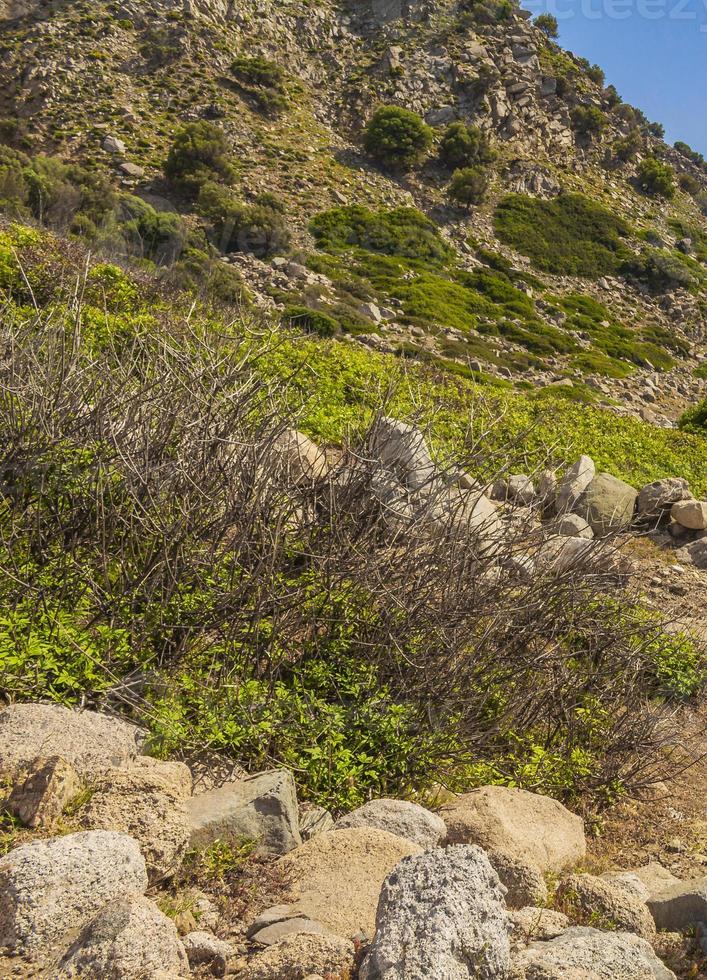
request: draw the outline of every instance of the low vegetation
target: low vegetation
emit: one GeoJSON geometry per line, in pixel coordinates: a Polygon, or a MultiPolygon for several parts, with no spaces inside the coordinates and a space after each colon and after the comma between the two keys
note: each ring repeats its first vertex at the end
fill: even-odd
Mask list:
{"type": "Polygon", "coordinates": [[[386,167],[395,170],[405,170],[420,162],[426,155],[432,144],[432,131],[416,113],[394,105],[382,106],[375,111],[364,132],[363,143],[365,149],[372,157],[386,167]]]}

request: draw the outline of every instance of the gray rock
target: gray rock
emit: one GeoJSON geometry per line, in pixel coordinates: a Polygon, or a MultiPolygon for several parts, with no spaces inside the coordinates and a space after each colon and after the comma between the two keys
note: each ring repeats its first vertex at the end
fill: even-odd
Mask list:
{"type": "Polygon", "coordinates": [[[535,500],[536,494],[535,488],[530,477],[520,474],[514,474],[505,479],[501,479],[494,484],[491,495],[492,499],[514,502],[527,507],[535,500]]]}
{"type": "Polygon", "coordinates": [[[647,890],[649,898],[672,887],[680,883],[680,879],[675,876],[666,868],[658,862],[650,862],[645,865],[633,870],[629,873],[633,875],[644,885],[647,890]]]}
{"type": "Polygon", "coordinates": [[[56,978],[76,978],[99,977],[103,980],[143,980],[162,971],[177,977],[188,977],[190,973],[188,960],[174,923],[158,909],[154,903],[141,895],[131,895],[108,904],[85,926],[80,935],[62,959],[56,974],[56,978]]]}
{"type": "Polygon", "coordinates": [[[675,976],[657,957],[648,942],[631,933],[619,932],[605,932],[594,928],[574,926],[549,942],[535,942],[514,955],[514,975],[530,980],[561,980],[565,978],[590,980],[675,980],[675,976]]]}
{"type": "Polygon", "coordinates": [[[21,779],[14,784],[10,795],[4,805],[8,813],[30,828],[50,828],[58,820],[67,804],[78,795],[82,788],[81,780],[72,765],[57,755],[49,759],[39,759],[34,762],[32,772],[23,780],[21,779]]]}
{"type": "Polygon", "coordinates": [[[699,922],[707,922],[707,876],[695,880],[683,881],[653,895],[649,898],[648,906],[658,928],[670,931],[680,931],[692,926],[699,922]]]}
{"type": "Polygon", "coordinates": [[[56,942],[71,930],[80,928],[107,903],[131,893],[143,893],[148,885],[146,867],[137,842],[124,834],[111,831],[88,831],[24,845],[13,850],[0,860],[0,946],[35,955],[47,955],[56,942]]]}
{"type": "Polygon", "coordinates": [[[146,732],[130,723],[92,711],[79,712],[56,704],[30,703],[15,703],[0,710],[0,775],[16,776],[30,768],[37,757],[60,756],[73,766],[81,778],[90,781],[115,767],[127,765],[138,756],[146,738],[146,732]]]}
{"type": "Polygon", "coordinates": [[[673,504],[682,500],[690,499],[692,495],[686,480],[682,478],[672,477],[652,482],[643,487],[638,495],[636,508],[638,515],[648,520],[660,520],[667,517],[673,504]]]}
{"type": "Polygon", "coordinates": [[[542,510],[545,515],[550,515],[554,512],[556,507],[557,487],[557,479],[553,470],[544,470],[540,475],[538,481],[537,492],[538,502],[542,510]]]}
{"type": "Polygon", "coordinates": [[[512,938],[525,942],[532,940],[549,940],[561,935],[570,925],[570,920],[566,915],[553,909],[549,909],[542,907],[527,906],[522,908],[508,911],[509,917],[512,927],[512,938]]]}
{"type": "Polygon", "coordinates": [[[594,538],[594,533],[588,522],[578,514],[572,513],[568,513],[561,516],[557,524],[557,533],[562,536],[589,539],[594,538]]]}
{"type": "Polygon", "coordinates": [[[303,980],[313,975],[321,977],[343,977],[350,973],[354,960],[354,947],[351,942],[336,936],[327,936],[299,933],[286,937],[249,961],[248,965],[238,973],[238,980],[303,980]]]}
{"type": "Polygon", "coordinates": [[[497,876],[483,851],[475,846],[457,845],[445,849],[437,849],[402,860],[386,879],[381,892],[376,920],[376,934],[360,971],[360,980],[468,980],[470,976],[490,980],[504,975],[509,965],[509,924],[503,901],[503,892],[497,876]]]}
{"type": "Polygon", "coordinates": [[[583,455],[563,476],[559,481],[557,487],[556,509],[558,513],[562,513],[573,508],[576,501],[586,489],[595,477],[596,471],[594,461],[589,457],[583,455]]]}
{"type": "Polygon", "coordinates": [[[386,417],[381,417],[376,424],[373,436],[373,450],[382,464],[397,473],[405,485],[414,490],[421,489],[430,483],[436,472],[435,465],[430,455],[423,435],[417,427],[386,417]]]}
{"type": "Polygon", "coordinates": [[[262,946],[273,946],[287,936],[297,934],[324,935],[331,936],[332,932],[320,923],[304,915],[295,915],[270,924],[251,935],[252,941],[262,946]]]}
{"type": "Polygon", "coordinates": [[[548,897],[548,889],[541,870],[535,865],[530,862],[496,849],[491,848],[486,850],[487,855],[502,884],[506,890],[505,901],[509,908],[522,908],[528,906],[540,906],[546,904],[548,897]]]}
{"type": "Polygon", "coordinates": [[[606,473],[598,473],[574,504],[572,509],[589,523],[595,535],[600,536],[629,527],[633,520],[637,495],[637,491],[627,483],[606,473]]]}
{"type": "Polygon", "coordinates": [[[694,500],[685,500],[674,503],[671,509],[671,516],[672,520],[684,527],[693,530],[702,530],[707,528],[707,502],[694,500]]]}
{"type": "Polygon", "coordinates": [[[282,769],[253,775],[192,798],[186,804],[190,830],[190,844],[195,847],[204,846],[223,836],[235,835],[252,839],[258,842],[258,851],[265,855],[283,855],[301,844],[295,784],[291,772],[282,769]]]}
{"type": "Polygon", "coordinates": [[[645,904],[650,896],[650,892],[647,886],[635,872],[627,871],[622,871],[618,872],[606,872],[598,876],[603,880],[608,882],[615,886],[626,890],[637,899],[645,904]]]}
{"type": "Polygon", "coordinates": [[[217,976],[224,976],[229,958],[233,958],[234,950],[230,943],[218,938],[211,933],[204,930],[199,930],[187,934],[181,939],[190,967],[197,967],[205,964],[210,966],[212,973],[217,976]]]}
{"type": "Polygon", "coordinates": [[[707,569],[707,538],[703,538],[692,542],[682,547],[675,553],[681,562],[692,565],[701,570],[707,569]]]}
{"type": "Polygon", "coordinates": [[[322,807],[311,804],[307,804],[300,807],[299,822],[299,827],[302,840],[305,841],[318,834],[328,832],[334,829],[334,820],[330,812],[322,807]]]}
{"type": "Polygon", "coordinates": [[[126,146],[124,142],[118,138],[113,136],[106,136],[102,143],[102,149],[109,153],[118,154],[124,154],[126,150],[126,146]]]}
{"type": "Polygon", "coordinates": [[[385,799],[377,799],[369,802],[336,821],[336,829],[366,826],[375,827],[412,841],[427,849],[437,846],[446,836],[447,828],[442,818],[417,804],[403,800],[385,799]]]}
{"type": "Polygon", "coordinates": [[[537,555],[537,561],[538,565],[556,574],[561,574],[571,569],[580,567],[591,558],[599,557],[593,541],[585,538],[559,535],[551,538],[543,544],[537,555]]]}
{"type": "Polygon", "coordinates": [[[292,428],[283,431],[276,439],[273,446],[275,454],[288,477],[298,484],[310,483],[323,478],[328,468],[325,453],[310,439],[304,434],[292,428]]]}
{"type": "Polygon", "coordinates": [[[562,901],[565,908],[575,910],[580,916],[587,917],[591,915],[596,924],[608,928],[631,932],[649,941],[655,934],[654,924],[645,902],[624,885],[602,878],[587,874],[569,875],[561,881],[557,890],[557,895],[562,901]]]}

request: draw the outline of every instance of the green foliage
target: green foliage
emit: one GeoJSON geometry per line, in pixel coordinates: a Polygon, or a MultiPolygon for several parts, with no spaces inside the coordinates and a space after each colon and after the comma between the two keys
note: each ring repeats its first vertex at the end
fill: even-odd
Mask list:
{"type": "Polygon", "coordinates": [[[260,110],[269,115],[275,115],[284,109],[287,103],[285,92],[285,73],[277,64],[261,56],[254,57],[240,56],[234,60],[231,66],[232,73],[242,88],[254,101],[260,110]]]}
{"type": "Polygon", "coordinates": [[[314,333],[322,337],[331,337],[339,332],[339,324],[335,318],[325,313],[302,306],[287,306],[281,317],[283,323],[287,326],[297,328],[310,333],[314,333]]]}
{"type": "Polygon", "coordinates": [[[663,124],[658,122],[650,122],[647,126],[647,131],[652,135],[659,139],[663,139],[665,136],[665,128],[663,124]]]}
{"type": "Polygon", "coordinates": [[[259,257],[266,257],[285,250],[289,246],[290,235],[279,204],[266,197],[264,203],[244,204],[232,190],[214,182],[207,181],[200,186],[197,204],[198,211],[211,222],[213,244],[222,252],[245,252],[254,254],[259,257]]]}
{"type": "Polygon", "coordinates": [[[165,176],[176,188],[195,196],[206,181],[222,180],[230,184],[235,178],[235,170],[227,138],[222,129],[211,122],[202,120],[187,124],[177,133],[171,146],[165,164],[165,176]]]}
{"type": "Polygon", "coordinates": [[[632,129],[626,136],[616,141],[613,148],[614,152],[614,158],[622,162],[626,162],[634,158],[643,149],[643,137],[638,129],[632,129]]]}
{"type": "Polygon", "coordinates": [[[705,160],[704,156],[699,152],[694,150],[686,143],[682,141],[676,141],[674,144],[674,148],[682,155],[699,167],[703,167],[705,160]]]}
{"type": "Polygon", "coordinates": [[[625,222],[590,199],[579,194],[564,194],[547,201],[516,194],[505,197],[498,206],[495,216],[495,229],[500,239],[531,258],[538,268],[555,274],[574,275],[596,278],[616,272],[629,253],[622,240],[628,235],[629,229],[625,222]]]}
{"type": "Polygon", "coordinates": [[[365,130],[363,140],[364,148],[372,157],[385,166],[394,169],[406,170],[422,160],[427,153],[432,143],[432,131],[415,112],[393,105],[377,108],[365,130]]]}
{"type": "Polygon", "coordinates": [[[700,434],[707,433],[707,397],[696,405],[684,412],[679,421],[679,427],[682,431],[700,434]]]}
{"type": "Polygon", "coordinates": [[[452,176],[450,184],[447,192],[450,200],[468,209],[473,205],[480,205],[485,198],[489,182],[488,176],[485,170],[479,166],[472,166],[455,170],[452,176]]]}
{"type": "Polygon", "coordinates": [[[597,135],[603,130],[607,122],[605,114],[597,107],[592,105],[578,105],[572,109],[570,114],[573,127],[577,133],[588,135],[597,135]]]}
{"type": "Polygon", "coordinates": [[[547,13],[544,13],[537,16],[534,21],[535,26],[543,32],[548,38],[555,39],[558,37],[559,27],[557,18],[551,14],[547,13]]]}
{"type": "Polygon", "coordinates": [[[669,252],[656,249],[646,249],[638,256],[627,262],[626,269],[630,274],[643,281],[655,292],[667,292],[680,288],[689,288],[695,286],[698,281],[691,272],[684,256],[677,252],[669,252]]]}
{"type": "Polygon", "coordinates": [[[318,214],[309,225],[319,248],[335,251],[356,247],[372,252],[415,259],[437,265],[447,262],[452,256],[452,250],[442,239],[434,223],[420,212],[412,208],[398,208],[387,211],[372,211],[359,204],[337,208],[318,214]]]}
{"type": "Polygon", "coordinates": [[[698,180],[693,175],[686,173],[682,173],[678,179],[678,183],[681,190],[691,196],[695,197],[700,193],[702,186],[698,180]]]}
{"type": "Polygon", "coordinates": [[[675,193],[674,171],[670,165],[661,161],[656,156],[647,156],[638,167],[637,178],[639,186],[647,195],[672,198],[675,193]]]}
{"type": "Polygon", "coordinates": [[[479,164],[490,164],[495,158],[496,154],[491,145],[487,135],[477,128],[459,121],[451,124],[447,127],[440,142],[439,155],[441,162],[450,169],[464,168],[479,164]]]}

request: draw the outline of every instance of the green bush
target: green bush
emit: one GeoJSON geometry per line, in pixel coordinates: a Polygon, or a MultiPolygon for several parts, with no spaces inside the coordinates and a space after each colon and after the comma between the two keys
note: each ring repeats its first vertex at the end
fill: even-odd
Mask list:
{"type": "Polygon", "coordinates": [[[579,105],[572,109],[570,115],[573,127],[577,133],[588,135],[597,135],[603,130],[606,125],[606,116],[598,107],[579,105]]]}
{"type": "Polygon", "coordinates": [[[659,196],[671,199],[675,193],[674,171],[670,165],[659,160],[654,156],[648,156],[641,163],[638,169],[637,178],[639,186],[645,193],[651,196],[659,196]]]}
{"type": "Polygon", "coordinates": [[[695,197],[700,193],[702,186],[698,180],[692,175],[687,173],[683,173],[679,177],[678,181],[680,189],[691,196],[695,197]]]}
{"type": "Polygon", "coordinates": [[[555,39],[558,37],[559,27],[557,18],[551,14],[547,13],[544,13],[537,16],[534,21],[535,26],[543,32],[548,38],[555,39]]]}
{"type": "Polygon", "coordinates": [[[663,124],[658,122],[651,122],[647,124],[647,130],[650,134],[659,139],[663,139],[665,136],[665,128],[663,124]]]}
{"type": "Polygon", "coordinates": [[[235,169],[226,135],[220,127],[210,122],[204,120],[187,124],[177,133],[171,146],[165,164],[165,176],[176,188],[195,196],[206,181],[222,180],[230,184],[235,178],[235,169]]]}
{"type": "Polygon", "coordinates": [[[474,166],[455,170],[452,176],[450,184],[447,192],[450,200],[464,207],[468,210],[474,205],[480,205],[485,198],[489,182],[488,175],[482,167],[474,166]]]}
{"type": "Polygon", "coordinates": [[[442,239],[435,224],[422,213],[412,208],[398,208],[387,211],[372,211],[360,205],[352,205],[332,209],[317,215],[310,224],[310,229],[320,249],[337,251],[354,247],[391,256],[398,256],[438,264],[447,262],[453,255],[452,249],[442,239]]]}
{"type": "Polygon", "coordinates": [[[622,162],[626,162],[634,158],[643,148],[643,139],[638,129],[632,129],[625,137],[621,138],[615,142],[613,149],[615,159],[622,162]]]}
{"type": "Polygon", "coordinates": [[[699,433],[707,433],[707,397],[695,406],[685,411],[679,421],[679,428],[686,432],[699,433]]]}
{"type": "Polygon", "coordinates": [[[440,142],[439,155],[441,162],[450,169],[464,168],[479,164],[487,164],[495,160],[496,154],[491,145],[487,135],[476,127],[468,125],[462,122],[454,122],[447,127],[440,142]]]}
{"type": "Polygon", "coordinates": [[[678,288],[689,288],[698,282],[685,264],[685,260],[677,253],[671,253],[655,249],[647,249],[638,256],[628,261],[626,265],[626,271],[630,274],[643,281],[655,292],[668,292],[678,288]]]}
{"type": "Polygon", "coordinates": [[[285,93],[285,73],[277,64],[261,56],[255,57],[240,56],[234,60],[231,66],[232,73],[243,89],[255,102],[261,111],[270,115],[277,115],[287,104],[285,93]]]}
{"type": "Polygon", "coordinates": [[[244,204],[231,189],[207,180],[200,189],[197,201],[197,210],[211,222],[213,244],[222,252],[247,252],[262,258],[284,251],[289,246],[290,234],[281,209],[265,198],[265,203],[244,204]]]}
{"type": "Polygon", "coordinates": [[[609,212],[593,201],[579,194],[562,194],[551,200],[542,200],[522,195],[510,195],[504,198],[497,207],[495,218],[496,233],[501,240],[532,259],[537,268],[556,274],[584,276],[594,278],[615,273],[629,254],[623,240],[629,233],[628,226],[620,217],[609,212]]]}
{"type": "Polygon", "coordinates": [[[295,327],[307,332],[316,334],[321,337],[331,337],[339,333],[339,325],[336,319],[328,314],[302,306],[287,306],[281,317],[283,324],[290,327],[295,327]]]}
{"type": "Polygon", "coordinates": [[[415,112],[393,105],[379,107],[373,115],[364,132],[363,143],[366,150],[372,157],[388,168],[406,170],[421,161],[427,153],[432,143],[432,131],[415,112]]]}

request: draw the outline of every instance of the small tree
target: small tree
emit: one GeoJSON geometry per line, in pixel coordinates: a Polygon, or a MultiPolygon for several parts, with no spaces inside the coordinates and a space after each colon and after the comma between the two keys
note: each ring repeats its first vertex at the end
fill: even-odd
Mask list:
{"type": "Polygon", "coordinates": [[[462,122],[454,122],[447,127],[441,139],[439,150],[439,157],[443,164],[451,169],[469,167],[478,164],[486,164],[492,162],[496,155],[487,136],[477,127],[468,125],[462,122]]]}
{"type": "Polygon", "coordinates": [[[219,179],[230,182],[235,178],[235,170],[226,136],[221,128],[210,122],[204,120],[186,124],[176,135],[168,154],[164,169],[166,178],[181,190],[191,194],[196,194],[203,183],[209,180],[219,179]]]}
{"type": "Polygon", "coordinates": [[[628,135],[616,141],[614,145],[614,158],[622,162],[626,162],[634,158],[643,147],[643,139],[638,129],[630,130],[628,135]]]}
{"type": "Polygon", "coordinates": [[[369,154],[385,166],[395,169],[407,169],[424,158],[432,143],[432,131],[416,113],[400,107],[389,105],[377,109],[367,126],[364,135],[364,147],[369,154]]]}
{"type": "Polygon", "coordinates": [[[675,193],[674,171],[671,167],[654,156],[647,156],[641,163],[638,170],[638,181],[641,188],[647,195],[672,198],[675,193]]]}
{"type": "Polygon", "coordinates": [[[606,116],[597,106],[585,106],[581,105],[575,107],[571,113],[571,119],[575,131],[581,134],[593,136],[601,132],[606,124],[606,116]]]}
{"type": "Polygon", "coordinates": [[[488,175],[481,167],[475,166],[454,170],[448,190],[449,199],[469,210],[473,205],[478,205],[484,201],[488,187],[488,175]]]}
{"type": "Polygon", "coordinates": [[[647,126],[647,131],[652,135],[659,139],[663,139],[665,135],[665,129],[664,125],[658,122],[650,122],[647,126]]]}
{"type": "Polygon", "coordinates": [[[557,18],[551,14],[547,13],[543,13],[536,17],[534,24],[538,28],[549,38],[555,39],[558,37],[559,29],[557,18]]]}

